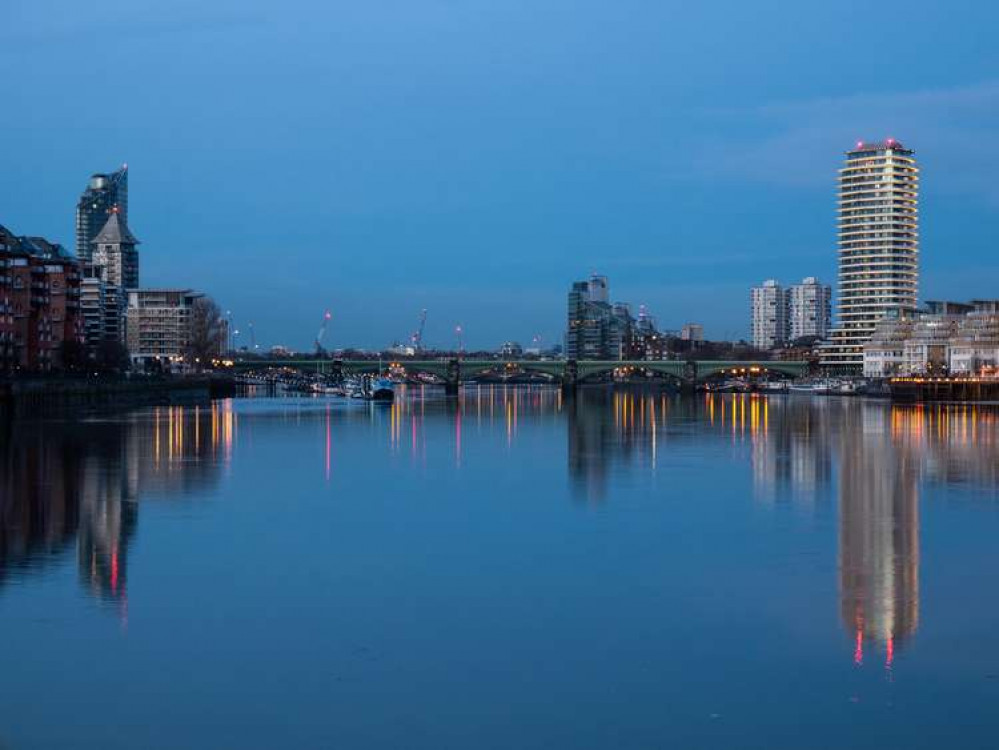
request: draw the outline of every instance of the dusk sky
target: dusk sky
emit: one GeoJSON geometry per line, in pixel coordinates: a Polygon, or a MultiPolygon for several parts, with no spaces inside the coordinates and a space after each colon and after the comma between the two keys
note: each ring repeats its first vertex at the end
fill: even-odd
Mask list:
{"type": "Polygon", "coordinates": [[[90,174],[129,163],[130,226],[140,240],[142,285],[192,287],[210,293],[241,327],[253,320],[259,344],[310,347],[325,308],[334,312],[327,345],[378,347],[406,338],[428,307],[427,343],[448,346],[460,321],[469,347],[495,348],[505,340],[562,342],[567,288],[596,270],[610,277],[612,299],[647,305],[664,328],[702,321],[710,339],[747,337],[749,287],[767,278],[835,280],[835,177],[844,151],[859,139],[897,138],[915,151],[922,168],[922,299],[999,296],[999,6],[989,2],[686,2],[559,0],[370,0],[366,2],[221,0],[0,0],[1,223],[20,234],[41,234],[72,248],[75,203],[90,174]]]}

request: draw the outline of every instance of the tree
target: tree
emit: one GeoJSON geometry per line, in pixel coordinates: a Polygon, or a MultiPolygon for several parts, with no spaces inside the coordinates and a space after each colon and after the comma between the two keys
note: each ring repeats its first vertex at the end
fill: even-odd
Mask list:
{"type": "Polygon", "coordinates": [[[77,372],[85,370],[87,365],[87,350],[83,343],[75,339],[66,339],[61,343],[60,350],[60,359],[61,369],[67,372],[77,372]]]}
{"type": "Polygon", "coordinates": [[[221,353],[224,342],[225,332],[221,310],[211,297],[199,297],[193,304],[190,323],[190,332],[187,349],[187,361],[198,370],[210,366],[212,359],[217,357],[221,353]]]}
{"type": "Polygon", "coordinates": [[[105,339],[98,344],[94,353],[94,366],[97,371],[108,373],[119,373],[129,368],[129,358],[127,349],[118,339],[105,339]]]}

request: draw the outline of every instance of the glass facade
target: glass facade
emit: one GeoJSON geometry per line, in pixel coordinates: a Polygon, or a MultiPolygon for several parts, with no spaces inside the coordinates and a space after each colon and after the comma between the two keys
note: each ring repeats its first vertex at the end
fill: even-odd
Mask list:
{"type": "Polygon", "coordinates": [[[128,212],[128,175],[126,166],[122,166],[119,170],[109,174],[96,174],[91,177],[87,187],[78,201],[76,213],[76,255],[83,261],[88,262],[92,259],[93,247],[91,243],[105,225],[113,209],[117,208],[122,220],[127,222],[128,212]]]}

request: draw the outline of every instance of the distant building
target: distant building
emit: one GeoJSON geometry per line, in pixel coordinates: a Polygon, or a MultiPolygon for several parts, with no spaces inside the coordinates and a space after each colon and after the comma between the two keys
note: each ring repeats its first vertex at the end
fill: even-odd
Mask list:
{"type": "Polygon", "coordinates": [[[568,294],[567,314],[566,359],[621,359],[627,324],[630,315],[626,306],[609,304],[609,286],[606,276],[594,275],[588,280],[573,283],[568,294]]]}
{"type": "Polygon", "coordinates": [[[122,214],[113,208],[105,224],[92,241],[93,250],[91,256],[91,263],[98,270],[97,275],[108,283],[125,291],[139,287],[139,260],[136,246],[140,243],[130,231],[122,214]]]}
{"type": "Polygon", "coordinates": [[[839,174],[838,230],[839,238],[839,265],[837,323],[822,354],[821,365],[859,370],[863,366],[865,345],[871,338],[879,321],[892,311],[916,309],[919,274],[918,206],[919,170],[912,151],[893,139],[876,143],[861,143],[846,153],[846,161],[839,174]]]}
{"type": "Polygon", "coordinates": [[[704,341],[704,336],[703,325],[696,323],[688,323],[683,325],[680,332],[680,339],[686,341],[697,343],[700,343],[704,341]]]}
{"type": "Polygon", "coordinates": [[[0,225],[0,370],[10,371],[16,369],[46,371],[63,367],[67,345],[80,344],[82,337],[82,323],[80,315],[80,267],[78,261],[62,247],[41,237],[17,236],[0,225]]]}
{"type": "Polygon", "coordinates": [[[678,337],[677,332],[662,332],[658,330],[655,319],[643,305],[640,309],[638,318],[630,328],[630,337],[627,344],[623,359],[653,361],[669,359],[671,355],[670,342],[678,337]]]}
{"type": "Polygon", "coordinates": [[[823,339],[830,329],[831,305],[831,287],[822,284],[814,277],[807,277],[801,283],[783,287],[778,281],[771,279],[751,289],[751,342],[755,348],[767,350],[786,347],[802,338],[823,339]]]}
{"type": "Polygon", "coordinates": [[[117,209],[123,221],[128,221],[128,182],[127,165],[109,174],[94,174],[80,198],[76,210],[76,255],[82,262],[90,262],[93,250],[93,240],[105,225],[113,209],[117,209]]]}
{"type": "Polygon", "coordinates": [[[776,280],[771,279],[751,289],[751,340],[754,348],[766,350],[777,348],[787,343],[788,337],[788,309],[787,296],[784,289],[776,280]]]}
{"type": "Polygon", "coordinates": [[[187,353],[190,341],[192,318],[195,302],[204,295],[188,289],[133,289],[127,293],[128,302],[126,318],[127,342],[130,357],[133,365],[141,367],[157,366],[166,369],[177,369],[187,353]]]}
{"type": "Polygon", "coordinates": [[[386,353],[394,356],[413,357],[417,352],[417,348],[412,345],[401,344],[396,342],[386,350],[386,353]]]}
{"type": "Polygon", "coordinates": [[[499,352],[501,356],[509,358],[518,358],[524,355],[524,348],[517,342],[510,341],[504,343],[501,347],[499,352]]]}
{"type": "Polygon", "coordinates": [[[807,277],[799,284],[793,284],[787,288],[788,326],[788,341],[793,342],[803,338],[825,339],[831,327],[831,287],[820,283],[816,277],[807,277]]]}

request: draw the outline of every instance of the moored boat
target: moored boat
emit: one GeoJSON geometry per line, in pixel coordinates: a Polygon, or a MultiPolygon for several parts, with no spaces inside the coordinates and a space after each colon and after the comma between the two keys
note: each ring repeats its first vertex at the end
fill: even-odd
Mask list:
{"type": "Polygon", "coordinates": [[[372,379],[368,391],[368,398],[373,401],[385,401],[390,402],[394,400],[394,392],[395,386],[394,382],[390,379],[382,377],[372,379]]]}

